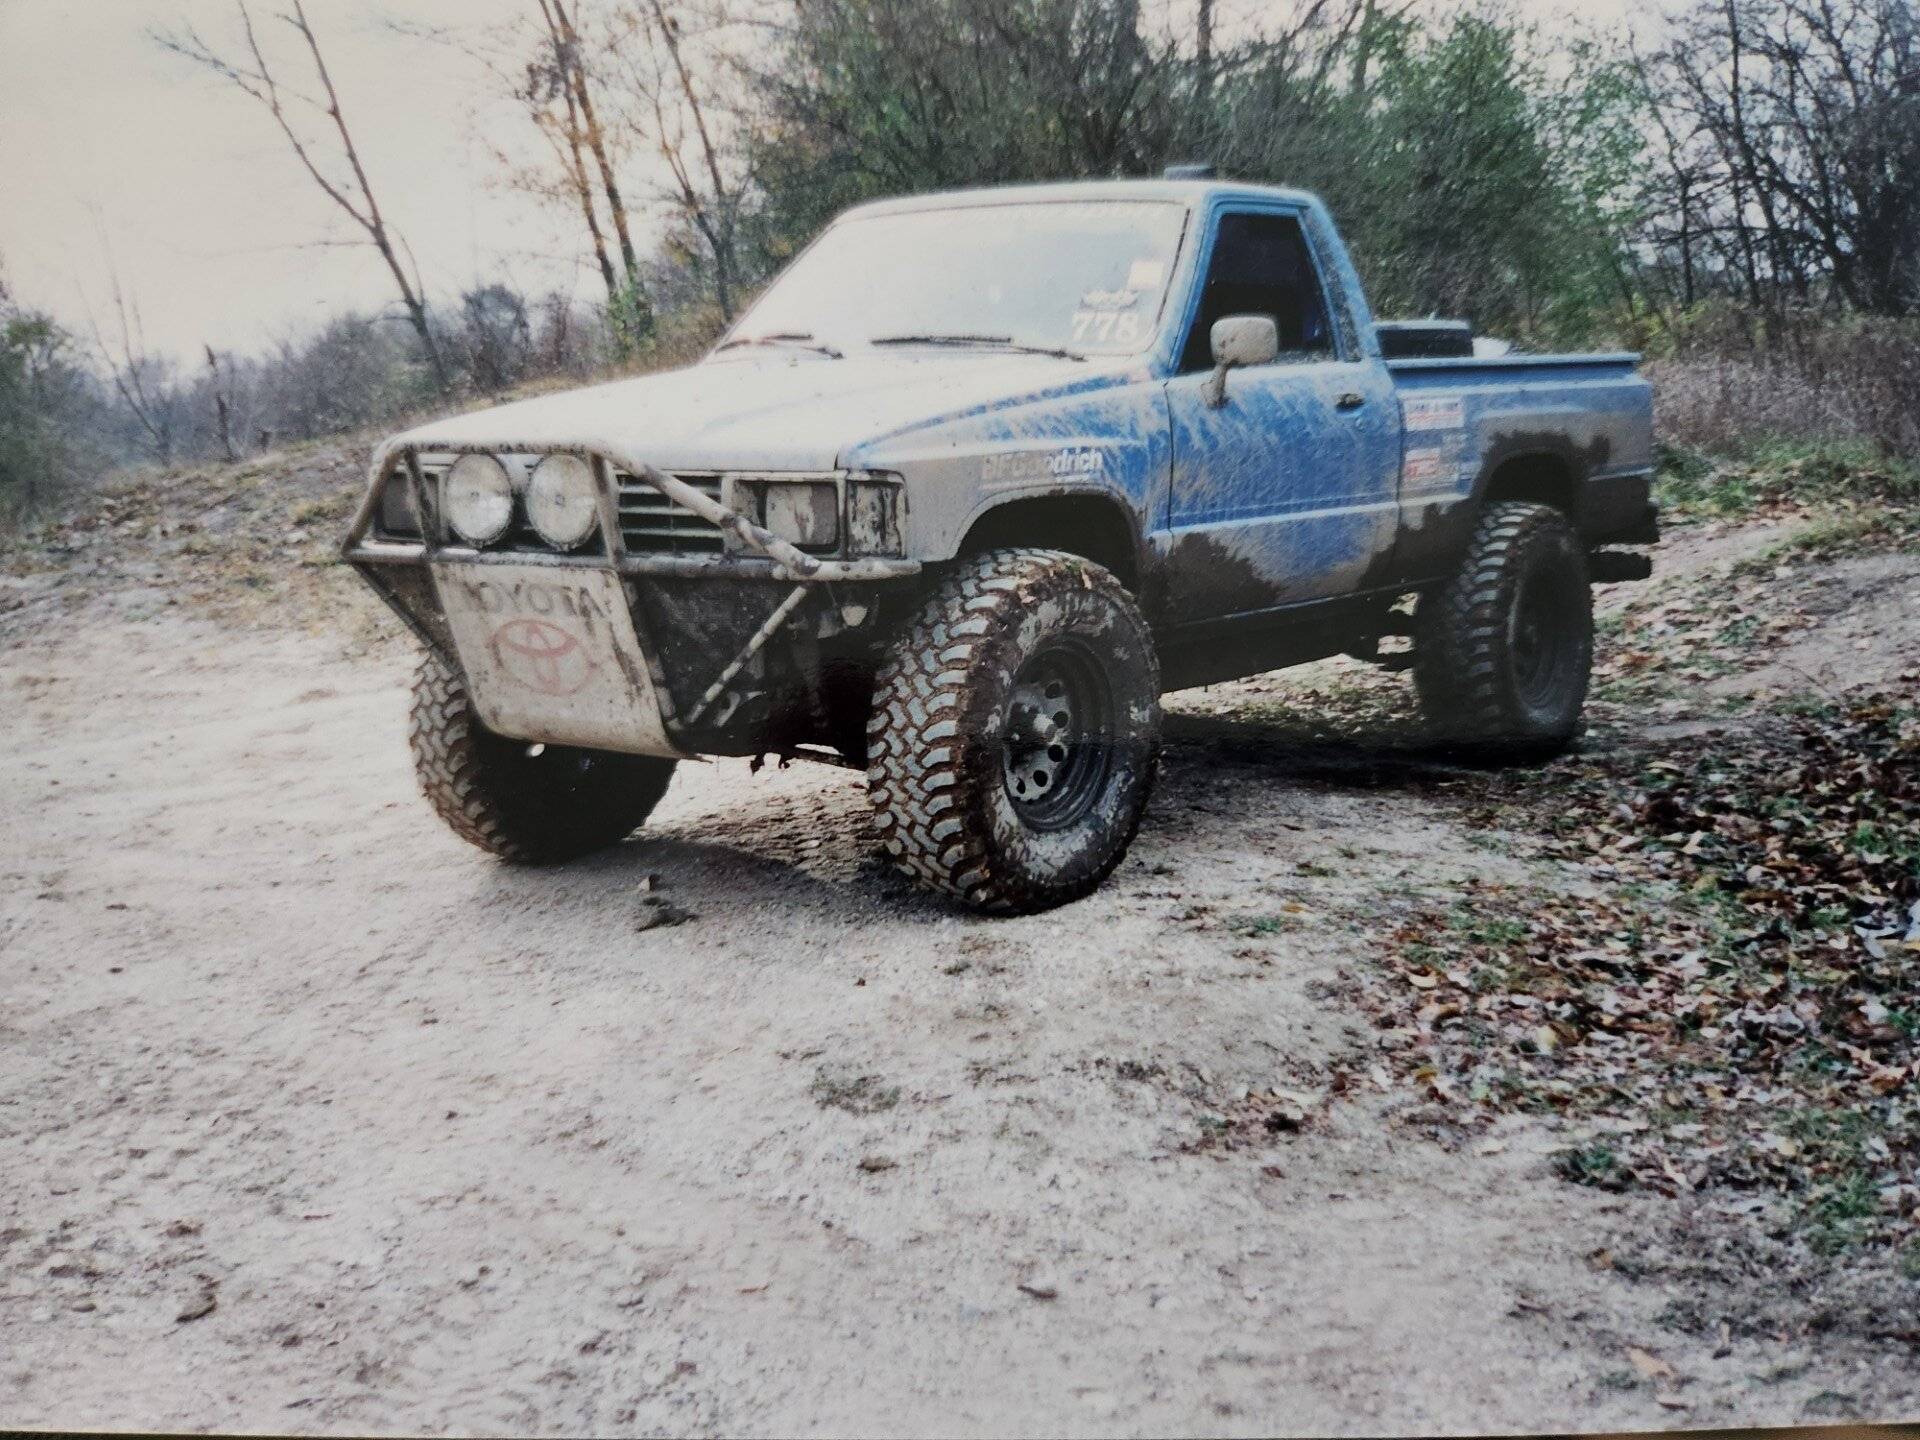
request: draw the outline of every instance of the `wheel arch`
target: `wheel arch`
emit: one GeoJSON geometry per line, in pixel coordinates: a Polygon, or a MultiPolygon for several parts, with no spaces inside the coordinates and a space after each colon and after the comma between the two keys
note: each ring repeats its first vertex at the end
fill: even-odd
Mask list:
{"type": "Polygon", "coordinates": [[[1489,459],[1479,501],[1482,507],[1505,501],[1523,501],[1548,505],[1577,521],[1580,486],[1585,470],[1573,455],[1559,448],[1545,447],[1514,451],[1489,459]]]}
{"type": "Polygon", "coordinates": [[[1112,572],[1128,590],[1138,594],[1142,571],[1141,536],[1132,514],[1120,498],[1103,491],[1087,490],[1034,496],[1015,496],[1002,501],[973,518],[955,553],[959,558],[1007,547],[1030,547],[1059,550],[1091,560],[1112,572]]]}

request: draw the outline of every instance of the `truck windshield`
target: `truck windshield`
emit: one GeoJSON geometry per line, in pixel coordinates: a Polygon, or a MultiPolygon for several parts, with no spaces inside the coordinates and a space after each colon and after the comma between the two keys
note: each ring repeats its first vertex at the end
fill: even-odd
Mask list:
{"type": "Polygon", "coordinates": [[[729,346],[804,340],[816,348],[944,346],[989,353],[998,348],[1093,354],[1135,354],[1147,348],[1155,334],[1185,224],[1185,206],[1165,202],[1025,202],[958,207],[847,219],[831,228],[780,277],[733,330],[729,346]]]}

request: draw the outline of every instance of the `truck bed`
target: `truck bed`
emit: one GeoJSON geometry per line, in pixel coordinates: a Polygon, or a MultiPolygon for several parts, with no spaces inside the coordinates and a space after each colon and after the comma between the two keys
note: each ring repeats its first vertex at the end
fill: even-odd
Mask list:
{"type": "Polygon", "coordinates": [[[1457,551],[1478,501],[1493,493],[1547,499],[1565,506],[1590,544],[1641,532],[1650,524],[1649,489],[1653,464],[1651,387],[1636,371],[1638,357],[1630,353],[1581,354],[1397,360],[1388,366],[1401,401],[1403,419],[1401,488],[1404,558],[1415,576],[1429,569],[1437,574],[1457,551]]]}

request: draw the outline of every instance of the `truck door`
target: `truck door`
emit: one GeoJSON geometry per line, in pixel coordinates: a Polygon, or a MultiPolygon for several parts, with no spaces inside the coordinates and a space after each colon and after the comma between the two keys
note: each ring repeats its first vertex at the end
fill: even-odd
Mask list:
{"type": "Polygon", "coordinates": [[[1248,207],[1225,210],[1218,215],[1210,257],[1174,377],[1167,385],[1172,437],[1172,473],[1169,491],[1165,621],[1179,623],[1261,611],[1364,589],[1392,551],[1397,528],[1400,430],[1396,391],[1383,362],[1342,352],[1316,259],[1297,213],[1248,207]],[[1270,314],[1278,328],[1280,352],[1275,363],[1230,372],[1223,407],[1209,407],[1202,388],[1212,365],[1209,334],[1215,320],[1235,314],[1270,314]]]}

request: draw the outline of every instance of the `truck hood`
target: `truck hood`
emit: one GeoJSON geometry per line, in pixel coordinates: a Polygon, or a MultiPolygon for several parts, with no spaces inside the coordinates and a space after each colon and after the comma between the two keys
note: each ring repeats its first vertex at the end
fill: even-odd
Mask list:
{"type": "Polygon", "coordinates": [[[788,353],[712,359],[687,368],[527,400],[430,423],[397,436],[395,443],[431,448],[437,444],[523,449],[617,446],[665,470],[832,470],[852,448],[980,410],[1103,388],[1140,372],[1137,356],[1083,361],[992,351],[919,351],[911,353],[856,353],[840,360],[788,353]]]}

